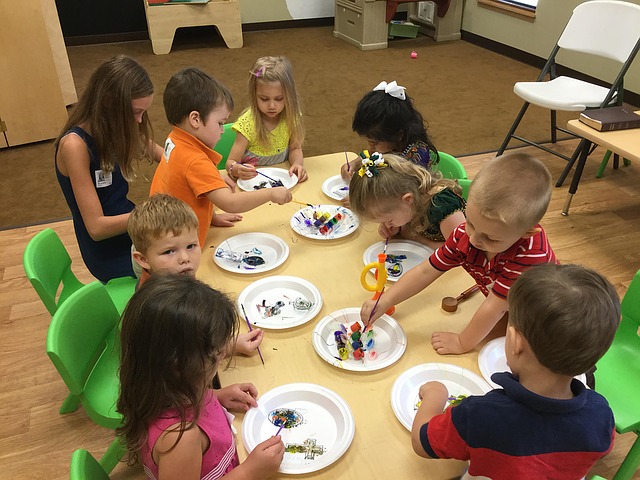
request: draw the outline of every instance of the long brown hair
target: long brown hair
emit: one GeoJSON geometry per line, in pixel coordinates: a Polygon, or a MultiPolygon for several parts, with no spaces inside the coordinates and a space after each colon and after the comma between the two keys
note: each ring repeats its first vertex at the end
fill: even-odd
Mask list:
{"type": "Polygon", "coordinates": [[[122,317],[121,334],[120,394],[116,408],[124,417],[123,425],[117,430],[117,434],[123,437],[129,453],[129,463],[136,462],[140,449],[146,444],[149,425],[169,409],[174,409],[178,412],[179,422],[177,444],[185,431],[194,427],[199,416],[204,397],[217,367],[216,362],[221,353],[225,352],[227,344],[237,335],[238,323],[237,313],[232,302],[226,295],[191,277],[178,275],[154,275],[135,293],[128,304],[122,317]],[[186,419],[193,414],[192,422],[186,419]]]}
{"type": "Polygon", "coordinates": [[[113,171],[116,163],[120,166],[124,177],[130,179],[135,177],[135,164],[141,159],[153,160],[153,152],[151,146],[153,135],[147,112],[142,115],[142,123],[138,124],[135,120],[131,101],[152,95],[154,91],[153,85],[145,69],[133,59],[121,55],[112,58],[104,63],[94,71],[82,96],[55,142],[56,147],[71,127],[84,123],[88,124],[100,155],[101,169],[108,172],[113,171]]]}

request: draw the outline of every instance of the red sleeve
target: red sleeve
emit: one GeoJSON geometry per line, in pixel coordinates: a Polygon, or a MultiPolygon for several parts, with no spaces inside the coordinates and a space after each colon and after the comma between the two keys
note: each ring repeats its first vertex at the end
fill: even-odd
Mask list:
{"type": "Polygon", "coordinates": [[[426,453],[433,458],[451,458],[461,460],[467,460],[470,458],[467,446],[456,429],[452,421],[451,414],[453,408],[447,408],[445,412],[432,418],[429,422],[421,427],[420,432],[420,441],[426,453]]]}
{"type": "Polygon", "coordinates": [[[440,247],[430,256],[429,261],[434,268],[440,271],[447,271],[453,268],[461,265],[463,261],[462,254],[459,248],[460,239],[465,235],[465,224],[463,223],[458,226],[450,235],[447,239],[444,245],[440,247]]]}

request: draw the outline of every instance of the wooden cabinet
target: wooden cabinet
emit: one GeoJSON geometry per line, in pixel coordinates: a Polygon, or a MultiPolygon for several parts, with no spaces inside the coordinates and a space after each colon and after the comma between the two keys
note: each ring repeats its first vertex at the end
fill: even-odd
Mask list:
{"type": "Polygon", "coordinates": [[[364,50],[382,49],[387,48],[388,26],[386,19],[386,1],[372,0],[336,0],[335,15],[334,36],[342,39],[364,50]]]}
{"type": "Polygon", "coordinates": [[[0,133],[0,148],[55,138],[67,119],[66,106],[77,101],[76,93],[54,1],[55,0],[22,0],[15,2],[0,0],[0,120],[6,131],[0,133]]]}

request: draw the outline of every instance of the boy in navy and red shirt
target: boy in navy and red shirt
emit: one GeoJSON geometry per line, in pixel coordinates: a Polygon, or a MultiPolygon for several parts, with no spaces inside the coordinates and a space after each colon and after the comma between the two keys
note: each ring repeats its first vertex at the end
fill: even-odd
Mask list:
{"type": "Polygon", "coordinates": [[[505,344],[506,359],[512,373],[494,373],[491,380],[503,387],[481,396],[471,396],[443,412],[448,398],[447,388],[441,382],[430,382],[421,386],[419,395],[422,400],[412,426],[412,447],[418,455],[429,458],[452,458],[470,461],[468,472],[461,478],[502,480],[537,478],[564,480],[583,478],[596,461],[612,449],[615,426],[613,414],[605,398],[572,377],[587,370],[601,358],[611,345],[620,320],[619,298],[613,286],[598,273],[580,266],[547,264],[528,269],[515,283],[508,294],[510,311],[505,344]]]}
{"type": "Polygon", "coordinates": [[[528,268],[534,265],[558,262],[539,223],[546,211],[551,197],[551,176],[544,164],[532,156],[524,154],[508,154],[493,159],[483,166],[471,184],[466,210],[466,222],[459,225],[451,234],[443,246],[439,248],[425,261],[405,274],[376,302],[372,300],[365,301],[361,310],[361,318],[365,324],[373,322],[389,308],[420,292],[448,270],[461,265],[474,279],[486,297],[462,333],[446,332],[433,332],[431,342],[434,349],[440,354],[460,354],[471,350],[483,340],[508,310],[507,294],[514,281],[528,268]]]}

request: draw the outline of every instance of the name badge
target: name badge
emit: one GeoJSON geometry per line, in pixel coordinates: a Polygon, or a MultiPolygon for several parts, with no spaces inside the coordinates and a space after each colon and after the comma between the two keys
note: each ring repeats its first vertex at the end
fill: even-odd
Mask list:
{"type": "Polygon", "coordinates": [[[170,138],[167,138],[165,143],[163,156],[166,163],[168,163],[170,155],[175,145],[170,138]]]}
{"type": "Polygon", "coordinates": [[[95,170],[95,180],[96,188],[103,188],[112,185],[112,172],[104,172],[101,170],[95,170]]]}

